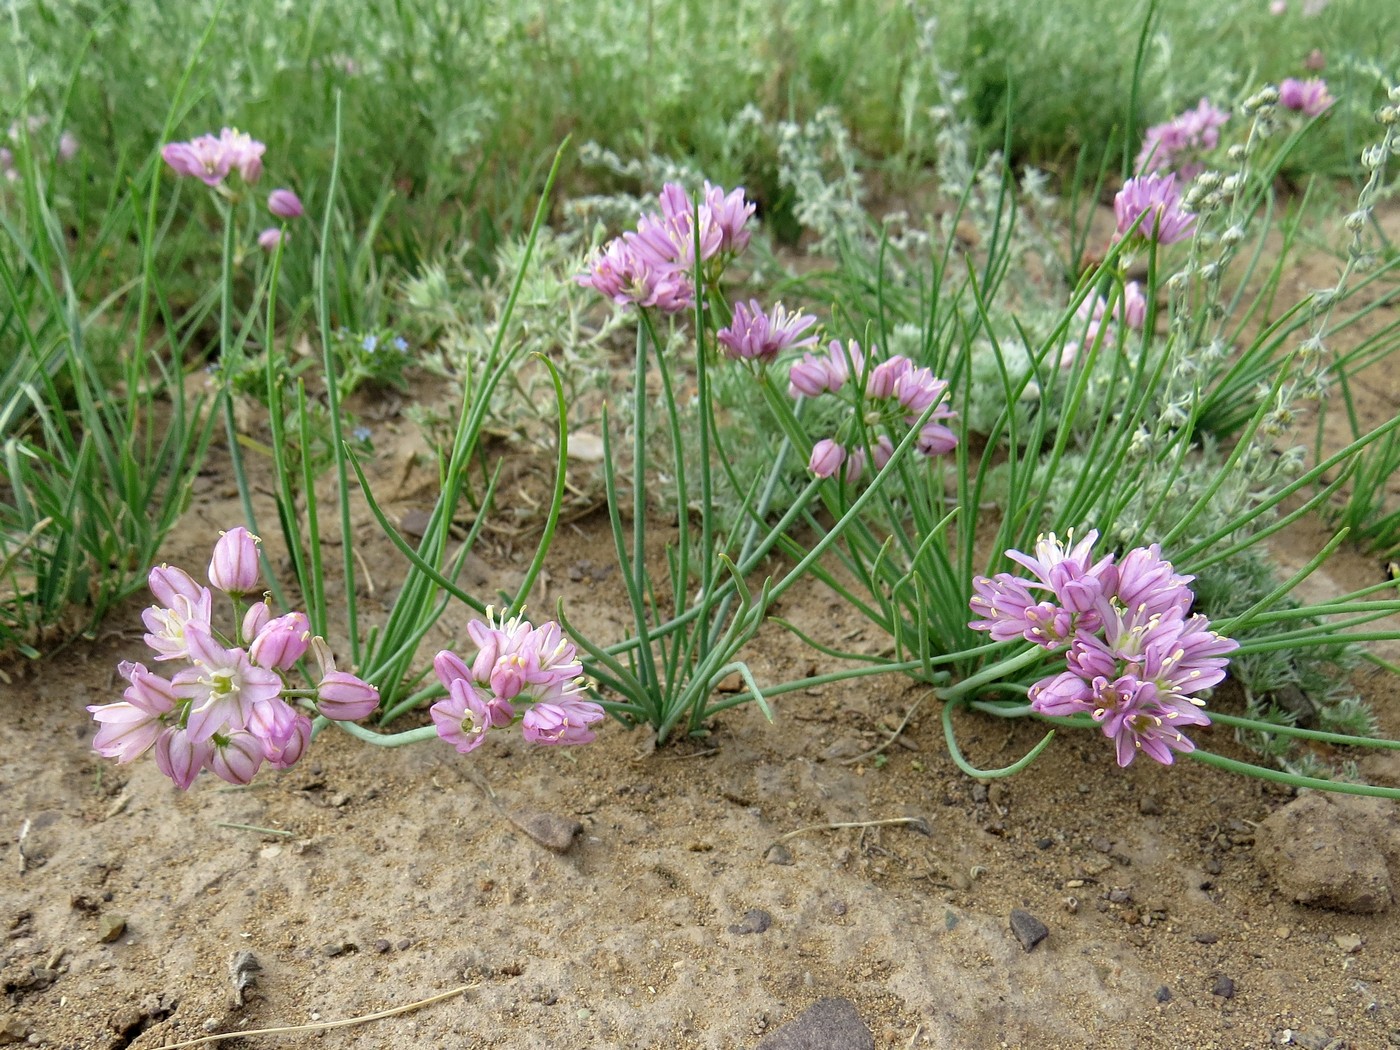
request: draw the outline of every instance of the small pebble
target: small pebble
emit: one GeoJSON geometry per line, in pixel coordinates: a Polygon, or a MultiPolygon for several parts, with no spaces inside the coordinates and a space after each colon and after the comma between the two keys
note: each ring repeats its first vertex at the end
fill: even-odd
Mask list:
{"type": "Polygon", "coordinates": [[[1217,976],[1212,986],[1212,994],[1225,999],[1231,999],[1235,996],[1236,987],[1235,982],[1229,977],[1224,974],[1217,976]]]}
{"type": "Polygon", "coordinates": [[[1023,947],[1025,951],[1029,952],[1048,936],[1049,931],[1043,922],[1029,912],[1022,909],[1014,909],[1010,912],[1009,921],[1011,930],[1023,947]]]}
{"type": "Polygon", "coordinates": [[[780,843],[772,845],[764,855],[765,863],[783,866],[789,866],[795,863],[791,851],[780,843]]]}
{"type": "Polygon", "coordinates": [[[1206,932],[1208,933],[1196,933],[1193,938],[1196,943],[1205,945],[1209,945],[1217,943],[1219,939],[1218,934],[1206,932]]]}
{"type": "Polygon", "coordinates": [[[396,945],[397,950],[403,951],[409,948],[412,942],[409,938],[403,938],[398,941],[396,945]]]}
{"type": "Polygon", "coordinates": [[[386,939],[381,938],[375,941],[373,948],[376,953],[380,954],[384,954],[390,951],[392,946],[390,942],[386,939]]]}
{"type": "Polygon", "coordinates": [[[1053,844],[1053,840],[1049,838],[1041,838],[1035,841],[1035,845],[1042,850],[1049,849],[1053,844]]]}
{"type": "Polygon", "coordinates": [[[1173,996],[1169,986],[1163,985],[1158,987],[1154,994],[1155,1000],[1160,1003],[1166,1003],[1171,1001],[1173,996]]]}
{"type": "Polygon", "coordinates": [[[101,943],[112,943],[121,937],[126,930],[127,922],[125,916],[109,913],[105,913],[98,920],[98,938],[101,943]]]}
{"type": "Polygon", "coordinates": [[[763,933],[770,928],[772,921],[771,914],[761,909],[751,909],[745,913],[740,922],[729,926],[727,931],[733,934],[748,934],[763,933]]]}

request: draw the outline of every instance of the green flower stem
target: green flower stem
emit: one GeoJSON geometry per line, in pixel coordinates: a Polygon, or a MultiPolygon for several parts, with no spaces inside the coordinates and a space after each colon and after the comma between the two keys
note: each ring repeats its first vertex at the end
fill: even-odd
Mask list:
{"type": "Polygon", "coordinates": [[[1191,758],[1225,770],[1279,783],[1295,788],[1311,788],[1340,793],[1395,799],[1400,799],[1400,788],[1383,787],[1301,776],[1228,758],[1198,749],[1188,753],[1191,758]]]}
{"type": "Polygon", "coordinates": [[[1273,734],[1347,746],[1373,747],[1383,749],[1400,750],[1400,740],[1342,734],[1301,728],[1285,724],[1278,724],[1254,718],[1235,716],[1213,711],[1206,711],[1214,723],[1269,734],[1273,734]]]}
{"type": "Polygon", "coordinates": [[[955,708],[962,705],[959,700],[945,703],[941,714],[945,737],[950,756],[958,767],[969,776],[980,779],[992,779],[1010,776],[1020,772],[1029,766],[1048,745],[1055,735],[1056,729],[1051,729],[1032,750],[1016,762],[1004,767],[987,770],[972,766],[963,755],[957,743],[952,717],[955,708]]]}
{"type": "Polygon", "coordinates": [[[339,721],[330,721],[333,725],[352,736],[367,743],[386,748],[406,746],[422,741],[434,739],[438,736],[436,726],[427,726],[392,734],[379,733],[353,722],[339,721]]]}
{"type": "Polygon", "coordinates": [[[946,703],[960,699],[990,683],[1012,675],[1045,659],[1048,651],[1034,645],[1029,649],[1009,658],[1002,660],[947,688],[938,690],[939,698],[946,703]]]}

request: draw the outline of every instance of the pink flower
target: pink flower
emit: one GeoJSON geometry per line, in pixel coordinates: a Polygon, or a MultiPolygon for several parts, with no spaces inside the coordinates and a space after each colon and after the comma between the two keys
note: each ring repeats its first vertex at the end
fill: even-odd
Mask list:
{"type": "Polygon", "coordinates": [[[100,726],[93,743],[94,750],[105,757],[114,758],[120,763],[130,762],[153,746],[165,727],[164,716],[171,712],[179,701],[171,682],[148,671],[144,665],[124,662],[119,665],[119,673],[130,681],[122,702],[105,705],[91,705],[86,708],[100,726]]]}
{"type": "Polygon", "coordinates": [[[269,227],[260,232],[257,239],[259,247],[268,252],[274,251],[281,243],[283,239],[283,231],[277,227],[269,227]]]}
{"type": "Polygon", "coordinates": [[[1325,54],[1319,49],[1314,48],[1306,57],[1304,61],[1304,67],[1310,71],[1319,72],[1326,68],[1327,63],[1325,54]]]}
{"type": "Polygon", "coordinates": [[[1131,231],[1135,237],[1165,245],[1181,240],[1189,236],[1196,217],[1183,211],[1175,175],[1150,174],[1128,180],[1115,197],[1115,211],[1118,235],[1125,236],[1131,231]]]}
{"type": "Polygon", "coordinates": [[[211,585],[234,597],[242,597],[257,591],[260,573],[257,548],[258,538],[249,533],[246,528],[239,526],[222,534],[215,546],[208,573],[211,585]]]}
{"type": "Polygon", "coordinates": [[[152,606],[143,611],[142,618],[148,632],[144,636],[147,645],[156,652],[156,660],[186,659],[189,655],[188,631],[195,626],[200,626],[207,631],[212,613],[212,596],[208,589],[195,585],[199,594],[193,599],[185,592],[176,593],[167,585],[171,579],[183,587],[182,579],[194,583],[183,571],[162,566],[151,573],[151,588],[158,596],[163,594],[168,600],[167,606],[152,606]]]}
{"type": "Polygon", "coordinates": [[[213,638],[210,628],[203,624],[189,624],[185,632],[193,666],[176,674],[172,679],[177,695],[191,702],[186,727],[193,742],[207,741],[217,733],[244,728],[248,722],[255,704],[279,697],[283,687],[282,679],[273,671],[255,666],[243,649],[225,649],[213,638]]]}
{"type": "Polygon", "coordinates": [[[1300,112],[1309,117],[1316,117],[1335,104],[1335,100],[1330,94],[1325,81],[1319,78],[1312,78],[1305,81],[1288,77],[1279,84],[1279,104],[1287,109],[1300,112]]]}
{"type": "Polygon", "coordinates": [[[745,199],[744,188],[737,188],[726,195],[724,190],[706,181],[704,185],[704,206],[709,209],[711,223],[721,232],[720,251],[724,253],[736,253],[741,251],[749,244],[750,234],[746,227],[748,220],[756,210],[756,204],[745,199]]]}
{"type": "Polygon", "coordinates": [[[588,264],[587,272],[574,278],[578,284],[592,288],[621,305],[655,307],[667,313],[679,313],[691,307],[694,295],[688,277],[671,265],[659,262],[647,256],[626,238],[616,238],[602,248],[588,264]]]}
{"type": "Polygon", "coordinates": [[[457,679],[452,682],[448,696],[432,705],[430,714],[440,737],[452,745],[462,754],[466,754],[483,744],[487,732],[491,727],[490,715],[486,703],[471,682],[465,679],[457,679]]]}
{"type": "Polygon", "coordinates": [[[376,688],[351,673],[333,670],[325,674],[317,687],[316,707],[319,713],[333,721],[354,721],[369,716],[378,708],[380,696],[376,688]]]}
{"type": "Polygon", "coordinates": [[[1139,175],[1155,172],[1176,172],[1183,179],[1192,179],[1204,169],[1199,157],[1219,144],[1219,129],[1229,120],[1229,114],[1215,106],[1203,96],[1195,108],[1182,113],[1165,123],[1152,126],[1146,132],[1143,146],[1135,163],[1134,170],[1139,175]]]}
{"type": "Polygon", "coordinates": [[[716,337],[726,356],[733,359],[757,360],[766,363],[788,348],[815,346],[816,336],[812,335],[799,339],[802,333],[816,323],[816,318],[811,315],[788,313],[780,303],[776,305],[771,316],[765,314],[758,300],[751,300],[747,307],[742,302],[735,305],[731,324],[718,332],[716,337]]]}
{"type": "Polygon", "coordinates": [[[815,444],[809,460],[808,468],[817,478],[830,478],[838,472],[847,458],[847,450],[841,445],[831,439],[822,439],[815,444]]]}
{"type": "Polygon", "coordinates": [[[306,714],[297,713],[292,724],[291,731],[282,744],[280,750],[274,750],[267,741],[263,741],[268,764],[275,768],[282,769],[290,768],[303,756],[312,736],[312,721],[306,714]]]}
{"type": "Polygon", "coordinates": [[[572,745],[592,742],[597,736],[586,727],[604,718],[603,709],[597,704],[575,698],[561,698],[556,701],[537,703],[526,712],[522,721],[522,732],[527,741],[543,745],[572,745]]]}
{"type": "Polygon", "coordinates": [[[296,193],[289,189],[283,188],[273,189],[269,195],[267,203],[268,209],[274,216],[284,219],[293,219],[301,217],[304,213],[304,207],[296,193]]]}
{"type": "Polygon", "coordinates": [[[219,185],[228,174],[231,167],[230,159],[224,146],[219,139],[209,135],[203,135],[187,142],[169,143],[162,148],[161,155],[165,162],[180,176],[198,178],[210,186],[219,185]]]}
{"type": "Polygon", "coordinates": [[[221,129],[220,141],[230,168],[237,169],[245,182],[253,183],[259,180],[262,170],[262,156],[266,148],[264,144],[253,139],[247,134],[228,127],[221,129]]]}
{"type": "Polygon", "coordinates": [[[56,155],[57,163],[66,163],[75,157],[79,149],[79,141],[71,131],[65,130],[60,134],[56,155]]]}
{"type": "Polygon", "coordinates": [[[262,166],[261,158],[266,146],[246,134],[224,127],[217,138],[206,134],[186,142],[169,143],[162,148],[162,157],[177,175],[198,178],[211,187],[219,185],[231,171],[237,170],[245,182],[253,183],[260,177],[262,166]]]}

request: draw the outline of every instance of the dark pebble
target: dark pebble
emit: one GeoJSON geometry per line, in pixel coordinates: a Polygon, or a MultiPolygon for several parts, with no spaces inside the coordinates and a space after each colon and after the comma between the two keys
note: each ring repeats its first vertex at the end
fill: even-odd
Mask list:
{"type": "Polygon", "coordinates": [[[398,941],[396,945],[397,950],[402,951],[408,949],[411,945],[411,940],[407,938],[403,938],[398,941]]]}
{"type": "Polygon", "coordinates": [[[773,844],[765,854],[764,859],[766,863],[784,866],[794,865],[794,860],[790,851],[783,844],[773,844]]]}
{"type": "Polygon", "coordinates": [[[755,1050],[874,1050],[875,1044],[871,1031],[861,1018],[854,1004],[845,998],[825,998],[819,1000],[791,1021],[764,1038],[756,1045],[755,1050]]]}
{"type": "Polygon", "coordinates": [[[1053,840],[1049,838],[1041,838],[1035,841],[1035,845],[1042,850],[1049,849],[1053,844],[1053,840]]]}
{"type": "Polygon", "coordinates": [[[1219,975],[1214,982],[1212,988],[1212,994],[1227,999],[1231,999],[1235,996],[1236,987],[1235,982],[1227,976],[1223,975],[1219,975]]]}
{"type": "Polygon", "coordinates": [[[1166,1003],[1171,1001],[1173,996],[1169,986],[1163,985],[1158,987],[1154,994],[1155,1000],[1160,1003],[1166,1003]]]}
{"type": "Polygon", "coordinates": [[[1009,921],[1011,930],[1023,947],[1025,951],[1029,952],[1048,936],[1049,931],[1043,922],[1029,912],[1022,909],[1014,909],[1010,912],[1009,921]]]}
{"type": "Polygon", "coordinates": [[[392,946],[390,942],[386,939],[381,938],[375,941],[373,948],[376,953],[380,954],[384,954],[390,951],[392,946]]]}
{"type": "Polygon", "coordinates": [[[771,927],[772,917],[768,912],[760,909],[751,909],[745,913],[740,922],[729,926],[727,931],[733,934],[748,934],[763,933],[771,927]]]}
{"type": "Polygon", "coordinates": [[[331,942],[324,945],[322,949],[322,954],[332,958],[337,957],[345,953],[347,949],[347,945],[342,942],[331,942]]]}
{"type": "Polygon", "coordinates": [[[1196,933],[1193,938],[1196,943],[1205,945],[1209,945],[1217,943],[1219,939],[1218,935],[1213,933],[1196,933]]]}

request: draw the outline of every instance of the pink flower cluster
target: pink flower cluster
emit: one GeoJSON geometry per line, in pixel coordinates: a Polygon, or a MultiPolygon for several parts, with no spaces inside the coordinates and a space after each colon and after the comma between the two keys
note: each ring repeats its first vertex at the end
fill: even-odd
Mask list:
{"type": "MultiPolygon", "coordinates": [[[[17,147],[25,134],[33,135],[48,124],[48,117],[43,115],[29,116],[24,125],[12,122],[4,139],[17,147]]],[[[60,164],[65,164],[76,156],[79,146],[78,140],[72,132],[65,129],[60,135],[55,156],[56,161],[60,164]]],[[[0,178],[13,182],[20,178],[20,173],[15,163],[15,155],[11,148],[0,145],[0,178]]]]}
{"type": "Polygon", "coordinates": [[[1162,175],[1153,173],[1128,180],[1116,195],[1114,204],[1118,236],[1127,236],[1131,230],[1136,238],[1164,245],[1189,237],[1196,217],[1184,210],[1175,174],[1162,175]]]}
{"type": "Polygon", "coordinates": [[[1092,346],[1106,327],[1105,338],[1112,344],[1115,340],[1113,323],[1121,323],[1134,330],[1141,330],[1145,323],[1148,303],[1140,282],[1132,281],[1124,286],[1123,296],[1115,302],[1110,312],[1106,298],[1097,295],[1086,299],[1075,312],[1076,324],[1084,327],[1082,341],[1067,342],[1059,358],[1059,367],[1068,368],[1080,357],[1082,348],[1092,346]]]}
{"type": "Polygon", "coordinates": [[[1199,157],[1219,145],[1219,129],[1229,120],[1229,114],[1213,105],[1208,99],[1203,97],[1195,108],[1186,111],[1164,123],[1152,126],[1146,131],[1144,143],[1134,165],[1135,172],[1140,175],[1156,172],[1175,172],[1184,180],[1191,180],[1205,168],[1199,157]]]}
{"type": "Polygon", "coordinates": [[[245,182],[254,183],[260,178],[262,171],[262,158],[266,146],[245,133],[225,127],[217,137],[209,134],[199,136],[187,142],[176,142],[165,145],[161,152],[162,157],[178,176],[197,178],[212,187],[219,185],[235,169],[245,182]]]}
{"type": "Polygon", "coordinates": [[[756,206],[745,199],[742,187],[729,193],[706,182],[698,209],[682,185],[668,182],[659,195],[660,212],[641,215],[636,229],[611,240],[591,259],[586,272],[576,277],[578,284],[589,287],[620,304],[653,307],[672,314],[692,308],[696,297],[692,277],[698,244],[700,263],[720,267],[747,245],[751,236],[746,225],[756,206]]]}
{"type": "MultiPolygon", "coordinates": [[[[790,370],[789,395],[815,397],[830,393],[847,399],[870,430],[870,452],[853,436],[842,441],[824,438],[815,444],[808,467],[817,478],[832,477],[844,468],[846,479],[854,483],[862,474],[869,456],[877,470],[883,468],[894,452],[896,428],[913,426],[930,407],[934,410],[922,426],[916,442],[917,451],[928,457],[944,454],[956,447],[958,437],[941,421],[955,418],[956,413],[942,401],[947,397],[948,383],[899,354],[868,367],[865,353],[854,339],[845,345],[834,339],[825,354],[806,353],[790,370]],[[855,376],[864,389],[853,397],[847,382],[855,376]]],[[[871,347],[872,362],[876,348],[871,347]]]]}
{"type": "Polygon", "coordinates": [[[464,755],[482,744],[488,731],[519,721],[526,741],[544,745],[584,744],[596,738],[587,727],[605,717],[601,706],[582,698],[582,668],[573,646],[553,620],[534,627],[521,615],[501,620],[489,609],[486,621],[473,620],[466,629],[478,652],[470,664],[449,650],[440,651],[434,659],[434,670],[449,695],[432,705],[430,714],[440,736],[464,755]]]}
{"type": "Polygon", "coordinates": [[[1195,748],[1180,727],[1211,724],[1198,694],[1224,680],[1227,657],[1239,644],[1210,630],[1206,616],[1188,615],[1195,597],[1188,585],[1194,577],[1177,574],[1155,544],[1130,551],[1117,561],[1112,554],[1091,562],[1091,549],[1099,534],[1091,532],[1077,545],[1062,544],[1053,534],[1039,539],[1033,556],[1012,549],[1006,555],[1030,571],[1031,581],[1005,573],[975,579],[971,608],[980,618],[969,624],[1000,641],[1022,638],[1052,652],[1065,652],[1067,669],[1031,685],[1028,695],[1034,710],[1049,717],[1088,713],[1115,744],[1118,764],[1127,767],[1140,752],[1165,765],[1195,748]]]}
{"type": "Polygon", "coordinates": [[[231,645],[213,624],[213,593],[181,569],[163,565],[152,570],[148,581],[157,603],[143,612],[147,643],[158,661],[179,661],[179,669],[167,679],[139,663],[121,662],[119,672],[129,683],[121,702],[87,707],[100,726],[93,744],[97,753],[126,764],[152,749],[157,767],[184,791],[204,769],[234,784],[248,784],[263,764],[287,769],[303,755],[313,733],[309,709],[331,720],[356,720],[368,716],[379,706],[378,690],[352,674],[338,670],[325,640],[311,635],[307,618],[300,611],[274,617],[265,599],[242,605],[259,590],[257,539],[240,526],[222,535],[215,547],[207,575],[211,586],[232,598],[241,617],[231,645]],[[294,668],[309,652],[319,669],[314,689],[293,689],[288,680],[294,668]]]}
{"type": "Polygon", "coordinates": [[[1318,116],[1334,105],[1335,99],[1330,95],[1326,82],[1319,78],[1311,78],[1305,81],[1294,78],[1286,78],[1279,85],[1279,105],[1286,109],[1302,113],[1310,118],[1318,116]]]}

